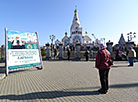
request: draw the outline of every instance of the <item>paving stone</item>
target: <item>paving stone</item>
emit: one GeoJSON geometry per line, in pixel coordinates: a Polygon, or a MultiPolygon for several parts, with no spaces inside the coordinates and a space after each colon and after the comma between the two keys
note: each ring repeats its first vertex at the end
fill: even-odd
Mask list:
{"type": "Polygon", "coordinates": [[[84,62],[86,61],[43,61],[44,67],[42,70],[37,70],[36,68],[26,69],[23,71],[13,72],[8,75],[5,79],[0,80],[0,102],[137,102],[138,96],[138,62],[137,64],[136,62],[134,67],[127,67],[128,63],[129,62],[121,61],[115,62],[111,69],[109,73],[109,81],[110,85],[109,92],[106,94],[100,94],[96,91],[100,88],[100,83],[98,74],[98,70],[94,67],[95,63],[92,61],[84,62]]]}

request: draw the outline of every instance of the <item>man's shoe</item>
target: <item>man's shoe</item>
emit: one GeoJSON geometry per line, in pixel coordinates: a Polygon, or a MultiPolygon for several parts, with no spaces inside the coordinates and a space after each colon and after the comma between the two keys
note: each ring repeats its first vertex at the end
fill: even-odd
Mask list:
{"type": "Polygon", "coordinates": [[[101,87],[98,91],[99,92],[103,90],[101,87]]]}
{"type": "Polygon", "coordinates": [[[98,92],[102,94],[106,94],[107,92],[107,90],[99,89],[98,92]]]}
{"type": "Polygon", "coordinates": [[[132,65],[128,65],[128,67],[134,66],[132,65]]]}

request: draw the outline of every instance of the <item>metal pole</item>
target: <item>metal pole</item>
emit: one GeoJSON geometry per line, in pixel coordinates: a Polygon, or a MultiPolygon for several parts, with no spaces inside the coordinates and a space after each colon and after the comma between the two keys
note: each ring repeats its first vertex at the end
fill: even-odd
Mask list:
{"type": "Polygon", "coordinates": [[[38,38],[38,32],[35,32],[35,33],[37,37],[37,42],[39,49],[39,55],[41,63],[41,70],[43,67],[43,65],[41,53],[40,51],[41,51],[38,38]]]}
{"type": "Polygon", "coordinates": [[[8,66],[8,36],[7,35],[8,31],[6,27],[5,29],[5,61],[6,73],[6,77],[9,73],[8,66]]]}

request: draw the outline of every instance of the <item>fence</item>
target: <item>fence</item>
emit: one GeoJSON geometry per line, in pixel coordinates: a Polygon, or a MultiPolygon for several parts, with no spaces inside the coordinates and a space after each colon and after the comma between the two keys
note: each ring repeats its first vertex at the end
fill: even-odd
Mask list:
{"type": "MultiPolygon", "coordinates": [[[[70,52],[70,59],[76,59],[77,56],[76,50],[75,51],[72,51],[70,52]]],[[[94,51],[89,54],[89,58],[91,60],[95,59],[96,58],[96,53],[97,53],[97,51],[94,51]]],[[[68,58],[67,51],[66,50],[62,52],[62,57],[63,59],[67,59],[68,58]]],[[[80,51],[80,57],[81,59],[85,59],[84,53],[85,54],[85,51],[80,51]]],[[[44,50],[41,50],[41,54],[43,59],[45,59],[46,57],[45,53],[44,53],[44,50]]],[[[50,57],[51,59],[54,59],[54,52],[51,53],[50,51],[50,57]]],[[[59,51],[57,51],[57,56],[55,57],[55,59],[58,59],[59,56],[59,51]]],[[[46,51],[45,52],[46,52],[46,51]]]]}

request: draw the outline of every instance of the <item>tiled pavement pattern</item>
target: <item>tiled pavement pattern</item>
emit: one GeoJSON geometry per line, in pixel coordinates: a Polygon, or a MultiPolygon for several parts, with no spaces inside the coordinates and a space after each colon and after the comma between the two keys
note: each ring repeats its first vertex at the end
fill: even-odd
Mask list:
{"type": "Polygon", "coordinates": [[[10,72],[9,76],[2,80],[0,80],[0,102],[138,102],[138,62],[137,64],[136,62],[134,67],[127,67],[128,62],[115,62],[115,64],[110,71],[109,77],[110,87],[109,92],[106,94],[100,94],[96,91],[100,88],[99,78],[97,69],[94,68],[94,62],[90,61],[89,62],[81,61],[80,62],[74,61],[51,61],[53,62],[44,61],[44,69],[42,70],[37,70],[34,68],[30,70],[22,71],[11,73],[10,72]]]}

